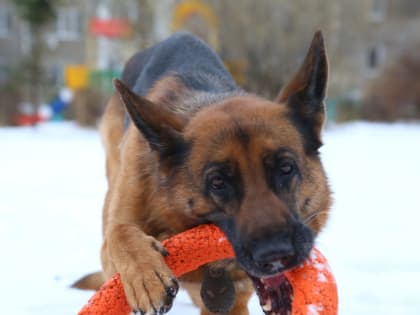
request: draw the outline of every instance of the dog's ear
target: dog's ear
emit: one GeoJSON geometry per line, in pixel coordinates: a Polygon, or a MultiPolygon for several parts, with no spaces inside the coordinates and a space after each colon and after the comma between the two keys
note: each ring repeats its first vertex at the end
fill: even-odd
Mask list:
{"type": "Polygon", "coordinates": [[[186,144],[182,135],[182,131],[188,121],[185,116],[172,112],[165,107],[150,101],[145,98],[138,95],[131,91],[122,81],[115,79],[113,83],[115,88],[119,94],[122,101],[125,106],[132,121],[148,142],[151,148],[159,153],[161,160],[172,159],[186,148],[186,144]]]}
{"type": "Polygon", "coordinates": [[[325,110],[324,99],[326,94],[326,90],[328,73],[328,63],[322,32],[318,30],[314,35],[309,49],[302,65],[294,77],[280,92],[277,98],[277,102],[282,103],[286,103],[289,108],[291,120],[295,123],[305,140],[305,147],[308,153],[316,152],[321,145],[321,132],[325,118],[325,110]]]}

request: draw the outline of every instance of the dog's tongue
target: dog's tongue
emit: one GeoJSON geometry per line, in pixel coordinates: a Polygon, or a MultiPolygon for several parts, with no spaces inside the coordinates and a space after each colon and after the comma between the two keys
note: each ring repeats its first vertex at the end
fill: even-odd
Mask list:
{"type": "Polygon", "coordinates": [[[283,274],[279,274],[271,277],[261,278],[250,276],[257,294],[259,298],[260,304],[265,314],[270,315],[290,315],[292,310],[293,290],[292,286],[287,279],[283,274]]]}

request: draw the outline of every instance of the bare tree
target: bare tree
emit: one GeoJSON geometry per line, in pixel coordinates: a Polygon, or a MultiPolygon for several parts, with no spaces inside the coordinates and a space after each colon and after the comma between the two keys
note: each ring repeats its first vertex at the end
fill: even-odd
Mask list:
{"type": "Polygon", "coordinates": [[[24,76],[25,82],[27,80],[31,102],[34,106],[34,111],[36,111],[42,100],[41,92],[42,86],[45,80],[45,73],[42,65],[44,50],[45,49],[42,38],[43,32],[46,25],[56,18],[56,6],[58,1],[50,0],[10,0],[16,6],[19,16],[28,24],[31,37],[31,49],[26,61],[23,62],[21,66],[26,75],[24,76]]]}

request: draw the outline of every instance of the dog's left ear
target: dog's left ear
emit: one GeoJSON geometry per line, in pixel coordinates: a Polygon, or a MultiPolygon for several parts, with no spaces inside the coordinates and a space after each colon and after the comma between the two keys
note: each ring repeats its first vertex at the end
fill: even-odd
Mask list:
{"type": "Polygon", "coordinates": [[[315,153],[321,145],[321,132],[325,118],[325,110],[324,99],[326,94],[326,90],[328,73],[328,64],[322,32],[318,30],[314,35],[311,44],[304,61],[299,70],[294,77],[280,92],[277,98],[277,102],[282,103],[286,103],[290,111],[290,116],[293,122],[302,134],[305,141],[305,148],[308,153],[315,153]]]}
{"type": "Polygon", "coordinates": [[[159,153],[161,161],[170,161],[174,162],[185,150],[187,146],[182,135],[182,130],[188,122],[186,117],[171,111],[166,107],[156,103],[152,102],[147,99],[136,94],[127,87],[122,81],[115,79],[113,83],[115,88],[119,94],[121,99],[124,104],[131,119],[148,143],[151,149],[159,153]]]}

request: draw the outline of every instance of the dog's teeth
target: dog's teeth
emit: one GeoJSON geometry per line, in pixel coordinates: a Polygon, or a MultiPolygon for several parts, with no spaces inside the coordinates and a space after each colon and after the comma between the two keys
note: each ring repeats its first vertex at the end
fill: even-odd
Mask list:
{"type": "Polygon", "coordinates": [[[269,299],[266,304],[262,306],[262,309],[266,312],[271,311],[272,309],[271,301],[269,299]]]}

